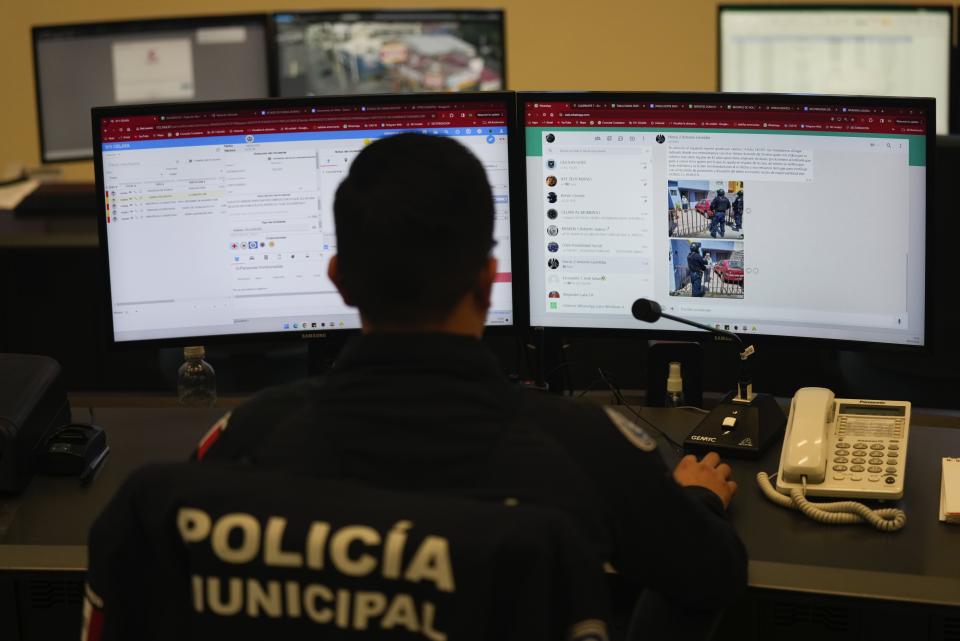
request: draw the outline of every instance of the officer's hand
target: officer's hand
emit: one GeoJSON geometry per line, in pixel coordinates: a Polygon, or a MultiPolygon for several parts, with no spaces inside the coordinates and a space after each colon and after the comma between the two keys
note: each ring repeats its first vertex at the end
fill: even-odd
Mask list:
{"type": "Polygon", "coordinates": [[[682,486],[698,486],[706,488],[717,494],[722,501],[725,510],[737,488],[736,482],[731,479],[732,470],[730,466],[721,462],[720,456],[715,452],[710,452],[699,461],[692,455],[685,456],[679,463],[673,473],[674,479],[682,486]]]}

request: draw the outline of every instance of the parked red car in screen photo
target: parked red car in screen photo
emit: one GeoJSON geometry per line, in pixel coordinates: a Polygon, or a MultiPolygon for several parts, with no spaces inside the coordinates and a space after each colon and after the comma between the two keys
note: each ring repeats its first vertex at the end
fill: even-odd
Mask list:
{"type": "Polygon", "coordinates": [[[744,276],[743,265],[742,261],[726,259],[718,262],[713,271],[725,282],[736,283],[742,283],[744,276]]]}

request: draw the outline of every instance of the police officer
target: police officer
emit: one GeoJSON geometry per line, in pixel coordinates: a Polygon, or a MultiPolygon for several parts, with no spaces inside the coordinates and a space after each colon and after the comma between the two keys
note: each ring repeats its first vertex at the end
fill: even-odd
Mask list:
{"type": "Polygon", "coordinates": [[[732,206],[734,214],[734,224],[733,228],[736,232],[742,230],[743,200],[743,190],[738,191],[736,200],[733,202],[732,206]]]}
{"type": "Polygon", "coordinates": [[[746,585],[745,549],[723,514],[736,488],[729,467],[713,452],[700,460],[687,455],[674,470],[666,468],[653,440],[642,428],[610,408],[527,391],[511,385],[481,341],[498,267],[492,255],[494,216],[492,193],[482,164],[458,142],[444,137],[404,134],[376,141],[358,154],[335,195],[334,212],[338,254],[329,261],[329,276],[347,304],[359,308],[363,331],[341,354],[326,376],[266,390],[222,419],[199,444],[196,458],[203,460],[243,460],[252,464],[302,471],[324,478],[350,478],[372,486],[501,502],[516,501],[559,508],[572,516],[597,553],[634,584],[650,588],[684,612],[702,611],[731,604],[746,585]],[[405,248],[398,261],[396,247],[405,248]]]}
{"type": "Polygon", "coordinates": [[[706,294],[702,285],[707,267],[707,262],[700,253],[701,243],[694,242],[690,244],[690,251],[687,257],[688,269],[691,277],[692,297],[702,297],[706,294]]]}
{"type": "Polygon", "coordinates": [[[731,207],[730,201],[726,197],[723,189],[718,189],[715,198],[711,201],[710,208],[714,213],[711,220],[710,231],[711,236],[716,238],[718,234],[722,238],[725,234],[725,230],[724,226],[726,213],[731,207]]]}

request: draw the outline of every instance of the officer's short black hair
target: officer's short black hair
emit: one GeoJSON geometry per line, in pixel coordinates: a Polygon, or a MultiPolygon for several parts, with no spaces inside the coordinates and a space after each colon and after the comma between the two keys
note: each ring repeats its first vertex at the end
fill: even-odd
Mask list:
{"type": "Polygon", "coordinates": [[[375,141],[359,153],[336,193],[334,209],[341,288],[370,322],[407,324],[443,320],[458,302],[474,286],[493,245],[494,209],[492,193],[484,168],[477,157],[453,139],[419,134],[402,134],[375,141]]]}

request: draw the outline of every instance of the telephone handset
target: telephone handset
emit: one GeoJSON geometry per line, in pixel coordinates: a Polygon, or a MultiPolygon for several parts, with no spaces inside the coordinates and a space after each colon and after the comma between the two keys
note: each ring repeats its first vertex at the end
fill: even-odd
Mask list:
{"type": "Polygon", "coordinates": [[[806,500],[807,496],[845,497],[890,500],[902,499],[911,407],[910,402],[835,398],[833,392],[824,388],[801,388],[796,394],[791,403],[775,490],[764,472],[757,475],[758,482],[767,497],[778,504],[798,510],[818,521],[830,523],[853,523],[867,521],[879,529],[889,531],[899,529],[906,522],[902,510],[890,508],[874,510],[853,501],[816,505],[806,500]]]}
{"type": "MultiPolygon", "coordinates": [[[[791,403],[788,423],[789,437],[785,437],[778,479],[793,482],[800,482],[805,475],[809,484],[819,484],[824,482],[826,463],[827,424],[833,423],[834,395],[830,390],[823,388],[803,388],[797,392],[791,403]]],[[[778,490],[782,491],[782,484],[778,480],[778,490]]]]}

